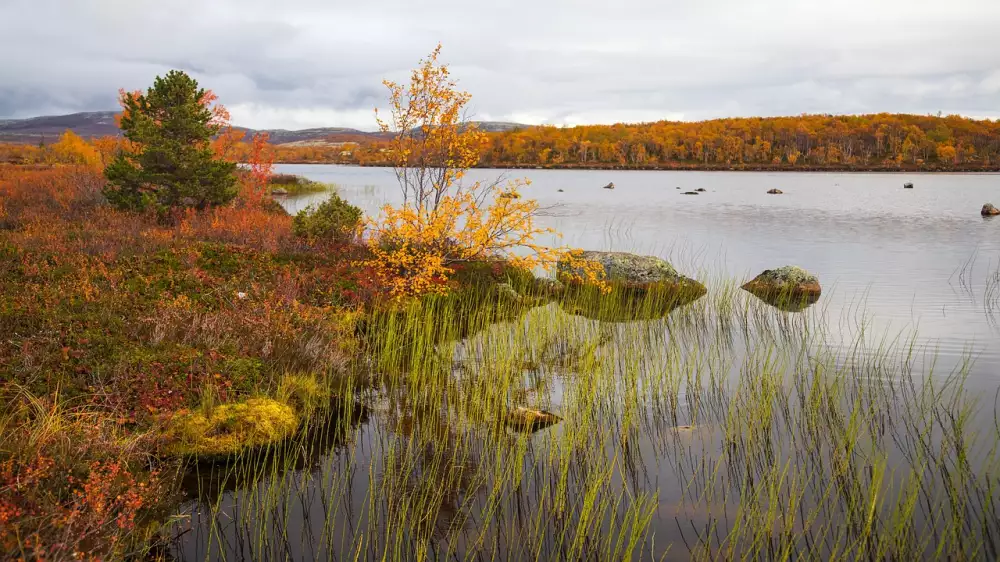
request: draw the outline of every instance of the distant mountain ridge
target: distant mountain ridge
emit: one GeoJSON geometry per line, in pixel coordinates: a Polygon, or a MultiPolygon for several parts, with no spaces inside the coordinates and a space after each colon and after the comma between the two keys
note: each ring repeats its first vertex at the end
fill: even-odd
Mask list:
{"type": "MultiPolygon", "coordinates": [[[[84,138],[118,135],[120,132],[115,120],[117,112],[109,111],[85,112],[64,115],[44,116],[22,119],[0,119],[0,142],[28,143],[35,144],[42,142],[48,143],[55,142],[64,131],[70,130],[84,138]]],[[[352,128],[340,127],[313,128],[298,130],[275,129],[269,130],[257,130],[241,127],[233,127],[237,130],[245,131],[248,137],[257,132],[268,132],[273,144],[300,143],[332,143],[355,142],[385,138],[385,134],[377,132],[367,132],[352,128]]],[[[525,127],[516,123],[485,121],[476,123],[480,129],[489,132],[503,132],[525,127]]]]}

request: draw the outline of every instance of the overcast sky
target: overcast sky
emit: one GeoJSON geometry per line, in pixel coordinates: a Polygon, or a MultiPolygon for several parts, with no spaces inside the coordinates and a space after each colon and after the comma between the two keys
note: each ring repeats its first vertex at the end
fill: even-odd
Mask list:
{"type": "Polygon", "coordinates": [[[1000,118],[1000,0],[551,0],[475,2],[412,0],[0,0],[0,119],[116,108],[116,90],[146,88],[155,76],[175,67],[190,72],[229,107],[235,124],[256,128],[340,126],[374,129],[373,107],[385,105],[383,78],[400,79],[439,42],[461,86],[472,94],[474,118],[562,125],[736,116],[879,112],[954,113],[977,117],[1000,118]]]}

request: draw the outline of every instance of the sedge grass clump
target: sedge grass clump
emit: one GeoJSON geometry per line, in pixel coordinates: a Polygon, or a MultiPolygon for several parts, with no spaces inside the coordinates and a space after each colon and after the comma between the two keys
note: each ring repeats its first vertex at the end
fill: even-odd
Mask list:
{"type": "Polygon", "coordinates": [[[301,419],[307,419],[323,405],[324,401],[329,400],[330,396],[329,390],[320,382],[315,374],[286,374],[280,381],[276,394],[278,400],[292,407],[301,419]]]}

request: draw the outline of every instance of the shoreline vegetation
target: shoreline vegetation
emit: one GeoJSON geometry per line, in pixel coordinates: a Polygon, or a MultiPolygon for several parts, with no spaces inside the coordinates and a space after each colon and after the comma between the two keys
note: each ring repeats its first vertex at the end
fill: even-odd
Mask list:
{"type": "MultiPolygon", "coordinates": [[[[715,172],[778,172],[801,173],[882,173],[889,174],[920,173],[1000,173],[1000,165],[955,167],[933,166],[909,166],[905,165],[888,167],[876,166],[796,166],[726,165],[706,166],[698,164],[674,164],[663,166],[655,166],[651,165],[637,166],[565,164],[557,165],[522,165],[500,166],[477,164],[472,169],[543,170],[623,171],[692,171],[715,172]]],[[[365,163],[361,164],[353,162],[313,160],[281,159],[274,162],[281,164],[316,165],[327,165],[331,164],[347,166],[388,168],[393,166],[387,163],[365,163]]]]}
{"type": "MultiPolygon", "coordinates": [[[[482,132],[473,150],[479,156],[469,164],[471,168],[617,170],[655,170],[849,172],[881,173],[946,172],[971,173],[1000,171],[1000,121],[978,120],[955,116],[928,116],[886,113],[855,116],[810,115],[766,118],[733,118],[696,122],[663,122],[566,127],[526,126],[500,132],[482,132]]],[[[335,135],[326,140],[270,145],[274,162],[294,164],[339,164],[369,166],[394,166],[392,135],[383,131],[358,139],[356,134],[346,141],[335,135]]],[[[50,145],[0,143],[0,162],[23,164],[67,163],[66,139],[50,145]]],[[[243,131],[229,130],[218,139],[239,161],[246,161],[253,149],[253,142],[243,131]]],[[[71,144],[89,143],[104,157],[119,140],[115,137],[100,137],[86,140],[76,137],[71,144]]]]}
{"type": "Polygon", "coordinates": [[[337,195],[292,217],[273,198],[276,188],[321,189],[294,176],[274,176],[275,149],[262,134],[244,144],[213,94],[181,71],[171,71],[144,92],[121,92],[123,138],[91,143],[69,133],[43,152],[53,161],[0,168],[0,558],[62,560],[175,559],[281,559],[299,557],[414,560],[489,555],[509,559],[634,559],[686,550],[690,559],[972,559],[996,557],[1000,528],[995,475],[1000,464],[1000,427],[972,420],[989,409],[963,388],[968,362],[937,379],[915,362],[913,340],[870,341],[863,323],[848,349],[827,346],[818,278],[794,266],[765,271],[743,291],[738,280],[687,276],[662,258],[539,245],[538,207],[526,180],[467,185],[460,180],[491,138],[460,121],[469,100],[438,61],[439,45],[403,85],[387,81],[391,111],[377,116],[405,201],[370,218],[337,195]],[[669,512],[677,518],[679,535],[655,536],[655,519],[669,512]],[[653,485],[645,471],[662,460],[672,465],[672,479],[653,485]]]}

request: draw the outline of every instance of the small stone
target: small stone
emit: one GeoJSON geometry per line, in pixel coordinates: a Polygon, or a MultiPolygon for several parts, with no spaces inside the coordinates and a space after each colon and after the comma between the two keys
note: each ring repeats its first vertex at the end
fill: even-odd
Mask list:
{"type": "Polygon", "coordinates": [[[543,410],[538,410],[520,406],[511,409],[506,416],[507,425],[513,429],[518,430],[534,432],[558,423],[562,418],[550,412],[543,410]]]}

